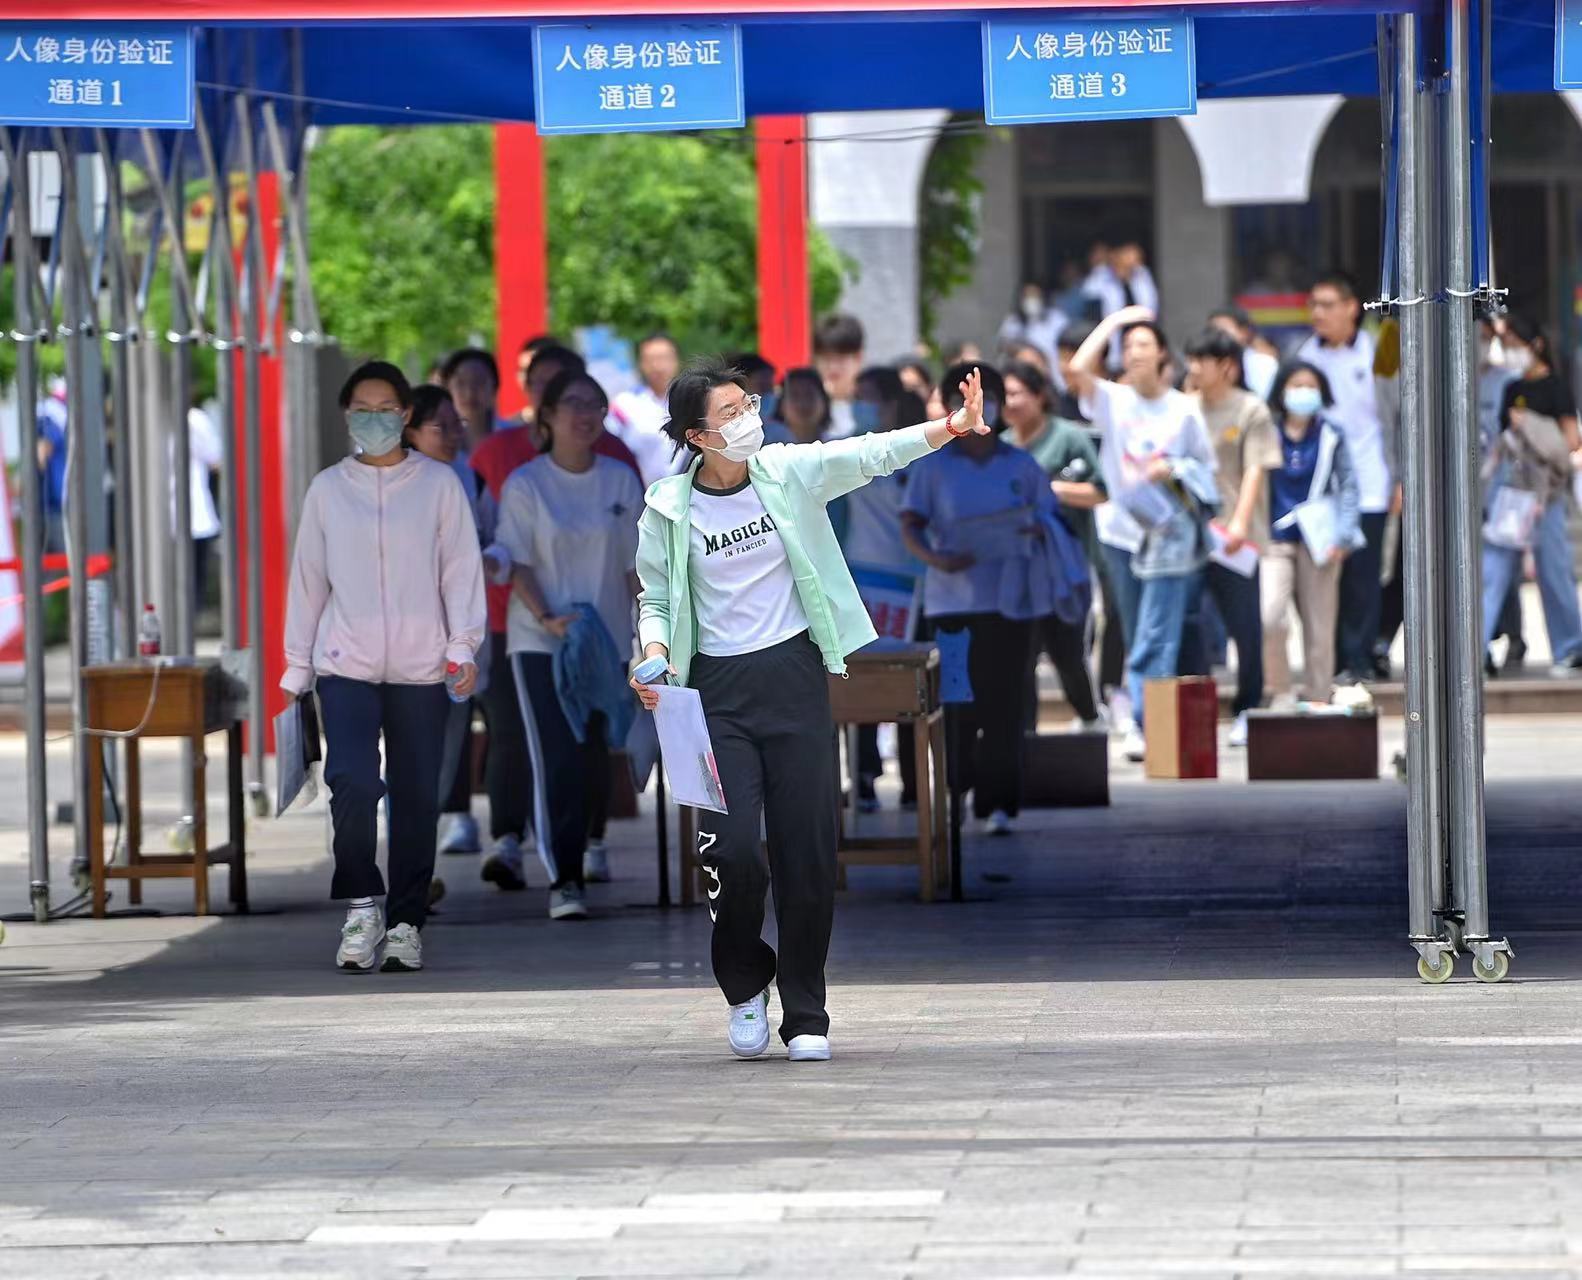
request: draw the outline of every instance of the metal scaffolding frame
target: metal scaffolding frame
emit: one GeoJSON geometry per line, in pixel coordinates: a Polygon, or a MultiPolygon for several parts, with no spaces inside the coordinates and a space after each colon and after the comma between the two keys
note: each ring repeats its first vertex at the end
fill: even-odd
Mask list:
{"type": "MultiPolygon", "coordinates": [[[[290,51],[298,102],[288,135],[267,95],[257,106],[246,91],[203,92],[193,135],[140,134],[143,159],[158,202],[143,232],[150,251],[137,264],[124,234],[126,203],[116,139],[99,130],[93,144],[109,162],[105,212],[91,246],[80,237],[73,137],[54,133],[68,183],[50,261],[40,271],[29,216],[27,159],[37,131],[0,130],[8,165],[5,198],[13,249],[19,392],[26,440],[38,394],[35,344],[59,335],[78,369],[88,342],[112,342],[118,476],[122,494],[153,505],[151,529],[168,527],[166,477],[174,475],[177,537],[136,539],[130,501],[116,520],[121,623],[128,641],[135,632],[135,595],[166,579],[150,549],[174,546],[171,582],[163,582],[182,648],[192,646],[190,533],[186,515],[187,403],[192,347],[201,341],[221,355],[217,385],[224,448],[222,517],[225,649],[250,649],[250,782],[257,796],[262,789],[264,700],[260,371],[275,332],[288,269],[292,277],[287,358],[296,366],[286,400],[288,461],[300,467],[317,402],[316,362],[301,353],[325,342],[308,272],[309,244],[301,166],[308,117],[301,97],[301,43],[290,51]],[[183,245],[184,175],[193,157],[214,193],[207,255],[195,285],[183,245]],[[267,262],[258,183],[261,153],[279,178],[283,231],[273,263],[267,262]],[[163,334],[148,335],[152,280],[162,251],[169,260],[173,322],[163,334]],[[171,370],[162,387],[144,386],[152,362],[135,358],[144,337],[170,348],[171,370]],[[238,245],[231,234],[230,174],[240,170],[248,196],[247,223],[238,245]],[[236,526],[238,425],[246,479],[246,540],[236,526]],[[240,352],[243,371],[239,397],[231,354],[240,352]],[[246,578],[245,629],[237,583],[246,578]]],[[[1492,299],[1474,224],[1487,196],[1472,187],[1488,170],[1472,164],[1473,120],[1487,143],[1487,0],[1449,0],[1441,15],[1380,18],[1380,89],[1388,139],[1384,168],[1393,211],[1394,295],[1378,304],[1398,314],[1401,328],[1407,677],[1409,938],[1427,982],[1449,978],[1458,952],[1471,951],[1478,978],[1504,978],[1511,947],[1489,930],[1483,809],[1480,554],[1473,343],[1477,309],[1492,299]]],[[[29,788],[30,883],[36,918],[50,916],[39,554],[43,527],[36,471],[24,465],[22,486],[29,788]]],[[[89,743],[82,730],[80,673],[86,634],[84,467],[71,470],[73,680],[78,788],[89,743]]],[[[87,388],[72,384],[72,435],[75,440],[87,388]]],[[[84,805],[78,805],[77,849],[84,849],[84,805]]]]}
{"type": "MultiPolygon", "coordinates": [[[[277,354],[273,336],[288,304],[291,343],[298,348],[325,344],[308,270],[305,183],[287,167],[302,160],[305,115],[284,130],[271,103],[256,112],[245,93],[205,93],[193,132],[0,129],[7,171],[0,193],[0,237],[10,235],[16,326],[2,336],[17,349],[21,439],[36,437],[40,385],[37,346],[58,340],[65,350],[69,391],[67,523],[75,792],[86,794],[88,752],[107,748],[86,726],[81,673],[89,654],[87,531],[91,502],[82,448],[90,389],[84,371],[94,343],[109,343],[115,489],[113,584],[118,657],[135,652],[140,600],[160,601],[169,652],[193,654],[195,627],[188,421],[194,348],[201,344],[215,351],[221,456],[222,649],[244,657],[249,689],[249,784],[256,810],[265,811],[264,588],[262,578],[262,359],[277,354]],[[40,261],[30,213],[29,158],[49,150],[60,158],[63,185],[48,261],[40,261]],[[206,180],[213,194],[206,251],[195,279],[185,245],[186,192],[192,180],[206,180]],[[269,263],[260,200],[260,156],[278,179],[283,242],[269,263]],[[123,169],[135,150],[153,205],[141,219],[131,209],[123,169]],[[74,162],[80,153],[98,156],[103,172],[103,205],[81,183],[74,162]],[[249,197],[240,243],[232,236],[231,174],[240,173],[249,197]],[[170,324],[158,327],[156,282],[161,266],[168,268],[170,324]],[[237,438],[246,473],[246,529],[238,529],[237,438]],[[245,626],[238,582],[246,578],[245,626]],[[235,361],[243,363],[239,397],[235,361]]],[[[30,900],[39,923],[76,906],[51,906],[41,563],[45,528],[38,470],[20,466],[30,900]]],[[[304,432],[317,403],[294,392],[287,406],[287,431],[304,432]]],[[[76,803],[73,874],[85,867],[87,804],[76,803]]]]}

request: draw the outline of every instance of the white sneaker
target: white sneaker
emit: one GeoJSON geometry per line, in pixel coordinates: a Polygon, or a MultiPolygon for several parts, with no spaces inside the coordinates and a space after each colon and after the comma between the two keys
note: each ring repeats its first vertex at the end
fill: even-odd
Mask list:
{"type": "Polygon", "coordinates": [[[596,883],[608,883],[611,879],[607,844],[603,840],[589,842],[585,850],[583,861],[583,874],[586,881],[596,883]]]}
{"type": "Polygon", "coordinates": [[[996,810],[991,813],[984,823],[984,829],[987,834],[993,836],[1004,836],[1010,834],[1012,830],[1012,822],[1008,815],[1002,810],[996,810]]]}
{"type": "Polygon", "coordinates": [[[385,936],[383,912],[378,905],[349,908],[342,930],[341,940],[336,959],[337,965],[342,969],[355,972],[372,972],[377,960],[379,947],[385,936]]]}
{"type": "Polygon", "coordinates": [[[484,862],[481,871],[481,879],[496,886],[503,891],[513,892],[526,890],[522,844],[515,836],[506,835],[498,839],[490,856],[484,862]]]}
{"type": "Polygon", "coordinates": [[[386,937],[384,958],[381,968],[383,972],[415,972],[423,969],[421,940],[419,930],[411,924],[399,924],[389,931],[386,937]]]}
{"type": "Polygon", "coordinates": [[[588,915],[583,890],[574,884],[569,884],[559,889],[552,889],[549,896],[548,917],[556,920],[565,919],[586,919],[588,915]]]}
{"type": "Polygon", "coordinates": [[[1246,711],[1237,715],[1230,730],[1228,737],[1228,745],[1233,748],[1245,748],[1248,740],[1248,717],[1246,711]]]}
{"type": "Polygon", "coordinates": [[[767,1050],[770,1039],[770,1030],[767,1017],[768,989],[743,1004],[731,1006],[728,1027],[728,1038],[732,1052],[739,1058],[756,1058],[767,1050]]]}
{"type": "Polygon", "coordinates": [[[1125,759],[1133,763],[1140,763],[1144,761],[1146,754],[1146,743],[1142,733],[1134,723],[1126,732],[1122,741],[1122,752],[1125,759]]]}
{"type": "Polygon", "coordinates": [[[481,852],[480,832],[476,820],[470,813],[452,813],[442,815],[439,830],[438,848],[440,853],[449,855],[474,854],[481,852]]]}
{"type": "Polygon", "coordinates": [[[805,1034],[793,1037],[788,1043],[788,1057],[790,1061],[829,1061],[831,1056],[829,1037],[821,1035],[805,1034]]]}

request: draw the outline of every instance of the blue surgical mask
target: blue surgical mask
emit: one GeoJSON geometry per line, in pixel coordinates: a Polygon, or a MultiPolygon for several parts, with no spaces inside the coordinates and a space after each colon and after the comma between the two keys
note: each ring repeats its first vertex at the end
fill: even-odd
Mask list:
{"type": "Polygon", "coordinates": [[[880,424],[880,415],[879,406],[869,401],[855,400],[851,407],[856,433],[869,433],[877,430],[880,424]]]}
{"type": "Polygon", "coordinates": [[[1300,417],[1312,417],[1320,413],[1323,407],[1323,398],[1318,388],[1307,386],[1295,386],[1284,389],[1283,404],[1287,413],[1300,417]]]}
{"type": "Polygon", "coordinates": [[[381,456],[389,453],[400,444],[406,417],[400,411],[351,410],[346,413],[347,425],[353,441],[362,452],[371,456],[381,456]]]}

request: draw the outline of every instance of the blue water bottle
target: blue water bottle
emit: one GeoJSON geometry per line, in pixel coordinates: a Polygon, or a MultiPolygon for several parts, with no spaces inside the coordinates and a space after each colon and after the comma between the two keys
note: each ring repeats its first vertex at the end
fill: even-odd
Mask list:
{"type": "Polygon", "coordinates": [[[658,683],[671,684],[668,673],[669,665],[667,658],[658,654],[641,662],[633,671],[633,677],[639,684],[648,685],[658,683]]]}

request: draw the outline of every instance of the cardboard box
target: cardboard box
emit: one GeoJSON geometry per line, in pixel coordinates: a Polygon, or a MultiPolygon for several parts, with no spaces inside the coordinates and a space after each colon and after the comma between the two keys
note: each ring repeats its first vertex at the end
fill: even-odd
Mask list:
{"type": "Polygon", "coordinates": [[[1343,715],[1253,711],[1248,716],[1248,778],[1252,780],[1371,780],[1379,777],[1378,717],[1374,712],[1343,715]]]}
{"type": "Polygon", "coordinates": [[[1023,808],[1108,806],[1110,802],[1108,774],[1110,749],[1108,733],[1100,732],[1029,734],[1024,736],[1023,759],[1024,769],[1023,808]]]}
{"type": "Polygon", "coordinates": [[[1144,720],[1146,744],[1145,776],[1155,779],[1217,778],[1217,735],[1218,699],[1216,683],[1210,678],[1197,676],[1146,681],[1144,697],[1144,720]]]}

